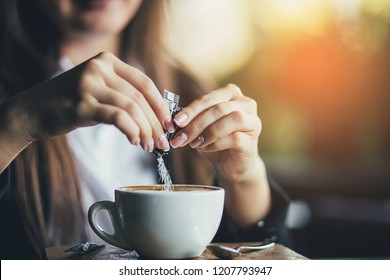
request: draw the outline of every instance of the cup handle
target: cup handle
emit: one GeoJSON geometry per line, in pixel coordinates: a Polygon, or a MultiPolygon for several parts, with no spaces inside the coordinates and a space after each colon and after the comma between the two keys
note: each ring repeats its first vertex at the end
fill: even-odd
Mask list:
{"type": "Polygon", "coordinates": [[[132,250],[131,245],[127,242],[119,225],[119,221],[116,209],[115,203],[111,201],[97,201],[89,208],[88,213],[88,220],[91,227],[96,234],[105,241],[115,246],[125,249],[132,250]],[[112,225],[114,230],[114,234],[110,234],[98,225],[96,218],[97,213],[102,210],[106,210],[109,214],[112,225]]]}

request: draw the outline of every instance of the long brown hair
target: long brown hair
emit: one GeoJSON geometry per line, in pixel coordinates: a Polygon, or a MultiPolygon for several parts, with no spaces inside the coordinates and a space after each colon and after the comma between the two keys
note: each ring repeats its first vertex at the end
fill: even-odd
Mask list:
{"type": "MultiPolygon", "coordinates": [[[[85,214],[82,209],[81,197],[77,171],[72,155],[65,136],[59,136],[52,139],[36,141],[19,154],[13,163],[15,186],[14,197],[17,202],[26,229],[37,253],[47,246],[55,244],[73,244],[77,242],[85,241],[86,235],[84,231],[85,214]]],[[[38,1],[12,0],[0,0],[0,102],[49,78],[58,68],[58,44],[60,32],[45,14],[41,10],[38,1]]],[[[182,107],[204,92],[202,86],[176,61],[167,53],[164,47],[161,28],[166,11],[167,1],[155,0],[144,0],[138,12],[123,32],[121,58],[127,61],[136,59],[145,70],[146,74],[154,80],[160,90],[167,88],[180,94],[182,107]]],[[[212,184],[212,173],[199,154],[190,148],[182,148],[170,153],[170,159],[175,183],[212,184]]]]}

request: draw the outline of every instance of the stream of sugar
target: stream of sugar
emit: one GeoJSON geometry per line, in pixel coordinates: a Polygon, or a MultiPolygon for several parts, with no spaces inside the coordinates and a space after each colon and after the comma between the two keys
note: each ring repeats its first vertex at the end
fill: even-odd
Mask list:
{"type": "Polygon", "coordinates": [[[172,191],[172,182],[170,174],[167,168],[163,158],[161,154],[160,156],[157,157],[158,167],[157,165],[159,175],[161,180],[164,184],[164,190],[167,191],[172,191]]]}

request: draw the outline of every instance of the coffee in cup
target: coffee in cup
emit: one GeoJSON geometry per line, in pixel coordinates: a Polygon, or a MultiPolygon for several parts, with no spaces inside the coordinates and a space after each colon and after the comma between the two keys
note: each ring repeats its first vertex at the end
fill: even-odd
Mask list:
{"type": "Polygon", "coordinates": [[[96,234],[108,243],[127,250],[136,250],[141,257],[155,259],[187,259],[196,257],[201,255],[216,233],[221,220],[224,202],[224,190],[220,187],[192,185],[173,185],[172,191],[164,191],[164,185],[154,185],[152,186],[135,186],[123,187],[115,190],[115,202],[109,201],[98,201],[91,206],[88,212],[89,223],[96,234]],[[100,227],[97,222],[97,213],[102,210],[106,210],[110,216],[114,232],[109,233],[100,227]]]}

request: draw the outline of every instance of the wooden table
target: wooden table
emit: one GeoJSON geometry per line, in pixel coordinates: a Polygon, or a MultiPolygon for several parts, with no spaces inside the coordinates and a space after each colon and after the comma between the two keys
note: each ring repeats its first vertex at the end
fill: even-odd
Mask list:
{"type": "MultiPolygon", "coordinates": [[[[135,260],[140,259],[138,255],[135,251],[127,251],[111,245],[107,245],[83,255],[74,255],[63,251],[73,246],[48,247],[45,251],[47,259],[52,260],[70,259],[87,260],[105,260],[109,259],[116,260],[135,260]]],[[[307,259],[307,258],[280,244],[277,244],[273,247],[268,249],[257,251],[245,252],[235,259],[237,260],[298,260],[307,259]]],[[[194,259],[203,260],[215,260],[217,259],[210,251],[206,249],[201,256],[194,259]]],[[[254,245],[258,243],[217,243],[225,246],[234,247],[245,245],[254,245]]]]}

